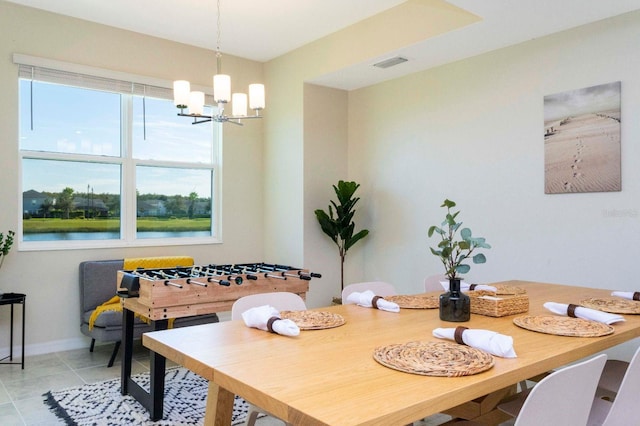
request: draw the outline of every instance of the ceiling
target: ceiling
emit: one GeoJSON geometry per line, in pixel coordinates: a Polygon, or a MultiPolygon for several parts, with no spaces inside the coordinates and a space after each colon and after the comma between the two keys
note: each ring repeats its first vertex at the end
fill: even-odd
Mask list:
{"type": "MultiPolygon", "coordinates": [[[[446,0],[451,4],[480,17],[480,21],[440,35],[390,51],[385,54],[314,79],[314,83],[349,90],[354,89],[515,44],[574,27],[640,9],[640,0],[446,0]],[[406,57],[409,61],[397,66],[383,70],[372,67],[374,63],[398,55],[406,57]]],[[[265,62],[401,4],[408,0],[221,0],[221,52],[258,61],[265,62]]],[[[200,47],[216,50],[216,2],[212,0],[6,0],[19,4],[200,47]]],[[[380,28],[392,37],[394,28],[380,28]]]]}

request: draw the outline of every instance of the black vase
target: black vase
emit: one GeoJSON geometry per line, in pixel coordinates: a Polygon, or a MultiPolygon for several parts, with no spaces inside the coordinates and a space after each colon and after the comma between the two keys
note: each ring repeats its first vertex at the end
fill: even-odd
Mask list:
{"type": "Polygon", "coordinates": [[[460,291],[460,284],[461,278],[455,278],[453,279],[449,279],[449,291],[440,295],[439,300],[439,307],[440,319],[444,321],[455,322],[465,322],[470,320],[470,297],[460,291]]]}

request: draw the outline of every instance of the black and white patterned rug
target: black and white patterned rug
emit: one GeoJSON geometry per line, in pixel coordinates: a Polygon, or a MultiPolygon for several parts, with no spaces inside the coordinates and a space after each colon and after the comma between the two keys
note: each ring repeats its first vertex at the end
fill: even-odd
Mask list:
{"type": "MultiPolygon", "coordinates": [[[[171,368],[166,371],[165,382],[164,415],[163,419],[155,422],[151,421],[147,410],[130,395],[123,396],[120,392],[120,378],[58,391],[51,391],[44,394],[46,398],[45,402],[55,414],[69,425],[86,426],[92,425],[109,426],[134,425],[138,426],[157,425],[163,426],[198,425],[203,424],[208,388],[208,381],[184,368],[171,368]]],[[[239,425],[243,423],[247,413],[248,405],[243,399],[236,396],[231,426],[239,425]]],[[[149,373],[134,376],[135,381],[148,390],[149,386],[149,373]]]]}

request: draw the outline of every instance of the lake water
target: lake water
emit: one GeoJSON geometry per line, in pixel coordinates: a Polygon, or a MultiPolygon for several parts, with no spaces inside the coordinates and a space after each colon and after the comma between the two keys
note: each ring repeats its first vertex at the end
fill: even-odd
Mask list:
{"type": "MultiPolygon", "coordinates": [[[[72,232],[68,233],[43,233],[25,234],[23,238],[26,241],[53,241],[76,240],[111,240],[120,238],[120,232],[72,232]]],[[[185,232],[143,232],[137,233],[137,238],[142,239],[169,238],[202,237],[207,237],[211,236],[210,231],[189,231],[185,232]]]]}

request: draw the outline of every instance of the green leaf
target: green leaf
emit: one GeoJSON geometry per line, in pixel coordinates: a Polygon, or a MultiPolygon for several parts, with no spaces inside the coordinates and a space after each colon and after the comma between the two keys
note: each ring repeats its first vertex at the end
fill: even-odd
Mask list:
{"type": "Polygon", "coordinates": [[[460,232],[460,234],[461,238],[468,241],[470,238],[471,240],[472,232],[469,228],[463,228],[460,232]]]}
{"type": "Polygon", "coordinates": [[[456,203],[450,200],[446,199],[445,200],[441,206],[442,207],[444,207],[451,208],[456,206],[456,203]]]}
{"type": "Polygon", "coordinates": [[[455,271],[460,274],[464,274],[470,271],[470,267],[471,266],[467,265],[462,264],[464,265],[459,265],[455,267],[455,271]]]}
{"type": "Polygon", "coordinates": [[[349,250],[353,245],[368,235],[369,235],[369,230],[365,229],[362,230],[348,240],[344,247],[345,251],[349,250]]]}
{"type": "Polygon", "coordinates": [[[481,264],[486,263],[486,258],[484,254],[480,253],[479,253],[475,255],[474,255],[472,259],[474,264],[481,264]]]}

